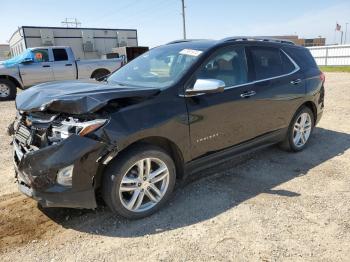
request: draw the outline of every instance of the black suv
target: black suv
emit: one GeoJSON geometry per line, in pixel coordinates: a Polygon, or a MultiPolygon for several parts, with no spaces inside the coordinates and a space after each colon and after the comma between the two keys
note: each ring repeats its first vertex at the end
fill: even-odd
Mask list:
{"type": "Polygon", "coordinates": [[[324,76],[307,49],[282,40],[235,37],[221,40],[187,40],[175,41],[153,49],[132,61],[102,81],[76,81],[56,82],[38,85],[19,94],[16,100],[17,116],[9,133],[13,135],[14,159],[19,189],[25,194],[35,199],[44,207],[96,208],[96,193],[101,192],[104,200],[112,211],[129,218],[139,218],[152,214],[168,201],[177,180],[184,178],[190,173],[251,149],[278,143],[290,151],[300,151],[305,147],[315,125],[320,120],[324,105],[324,76]]]}

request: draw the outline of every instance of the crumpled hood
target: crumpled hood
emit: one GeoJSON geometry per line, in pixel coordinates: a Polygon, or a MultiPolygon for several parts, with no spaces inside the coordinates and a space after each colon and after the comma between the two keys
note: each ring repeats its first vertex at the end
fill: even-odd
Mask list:
{"type": "Polygon", "coordinates": [[[29,112],[42,111],[48,110],[56,112],[75,114],[79,114],[95,112],[104,106],[110,101],[115,99],[131,97],[147,97],[158,94],[161,90],[157,88],[153,89],[149,88],[129,87],[125,87],[120,85],[103,82],[98,82],[94,80],[86,80],[84,81],[65,81],[46,83],[31,87],[17,95],[16,102],[16,106],[18,110],[29,112]]]}

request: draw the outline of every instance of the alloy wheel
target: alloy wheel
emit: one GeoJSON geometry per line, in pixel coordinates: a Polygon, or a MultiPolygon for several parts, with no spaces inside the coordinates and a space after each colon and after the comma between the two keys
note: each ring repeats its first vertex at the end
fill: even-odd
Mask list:
{"type": "Polygon", "coordinates": [[[167,166],[162,160],[155,158],[145,158],[135,162],[124,175],[119,188],[119,195],[121,202],[126,209],[133,212],[143,212],[149,210],[159,203],[164,196],[169,185],[169,171],[167,166]]]}
{"type": "Polygon", "coordinates": [[[305,145],[309,138],[311,133],[312,126],[312,122],[311,117],[309,113],[303,112],[297,119],[294,125],[293,132],[293,142],[296,147],[301,147],[305,145]]]}
{"type": "Polygon", "coordinates": [[[3,97],[4,98],[9,96],[10,94],[10,90],[9,86],[5,85],[7,84],[0,83],[0,97],[3,97]]]}

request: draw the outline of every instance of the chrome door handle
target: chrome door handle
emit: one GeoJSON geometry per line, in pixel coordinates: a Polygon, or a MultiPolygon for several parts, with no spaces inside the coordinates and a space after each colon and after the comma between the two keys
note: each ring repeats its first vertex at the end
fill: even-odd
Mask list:
{"type": "Polygon", "coordinates": [[[248,91],[246,92],[245,92],[240,95],[242,99],[243,98],[247,98],[255,95],[257,93],[254,91],[248,91]]]}
{"type": "Polygon", "coordinates": [[[301,79],[295,79],[297,80],[293,80],[290,82],[292,85],[296,85],[300,83],[301,83],[301,79]]]}

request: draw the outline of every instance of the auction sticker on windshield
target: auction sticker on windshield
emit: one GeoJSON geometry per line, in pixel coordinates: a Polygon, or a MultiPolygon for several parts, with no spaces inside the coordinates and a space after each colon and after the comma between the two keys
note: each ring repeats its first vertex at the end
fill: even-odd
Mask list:
{"type": "Polygon", "coordinates": [[[199,56],[202,52],[202,51],[191,49],[184,49],[180,51],[179,54],[193,56],[199,56]]]}

